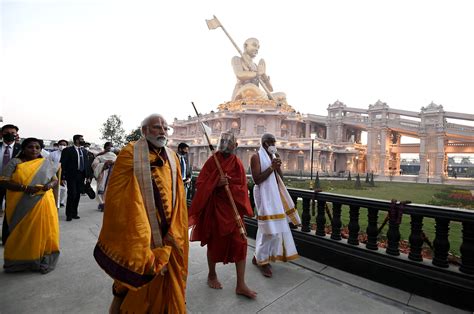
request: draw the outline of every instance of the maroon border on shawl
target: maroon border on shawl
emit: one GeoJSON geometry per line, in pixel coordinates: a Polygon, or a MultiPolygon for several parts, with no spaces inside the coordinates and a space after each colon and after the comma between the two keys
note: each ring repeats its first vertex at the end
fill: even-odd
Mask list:
{"type": "Polygon", "coordinates": [[[134,272],[118,264],[107,256],[97,244],[94,249],[93,255],[95,259],[101,268],[109,275],[113,278],[137,288],[138,288],[150,282],[155,276],[153,275],[141,275],[134,272]]]}

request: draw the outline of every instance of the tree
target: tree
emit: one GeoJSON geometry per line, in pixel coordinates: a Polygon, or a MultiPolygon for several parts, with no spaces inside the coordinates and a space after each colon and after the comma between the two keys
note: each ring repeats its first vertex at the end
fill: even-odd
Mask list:
{"type": "Polygon", "coordinates": [[[352,180],[350,170],[348,176],[347,180],[350,181],[352,180]]]}
{"type": "Polygon", "coordinates": [[[142,128],[138,127],[137,128],[131,131],[125,138],[125,142],[127,143],[132,141],[136,141],[140,139],[141,135],[141,129],[142,128]]]}
{"type": "Polygon", "coordinates": [[[103,123],[103,128],[100,129],[102,135],[101,139],[109,141],[113,143],[113,145],[120,146],[124,145],[124,135],[125,131],[122,127],[123,123],[119,116],[114,114],[109,117],[105,123],[103,123]]]}

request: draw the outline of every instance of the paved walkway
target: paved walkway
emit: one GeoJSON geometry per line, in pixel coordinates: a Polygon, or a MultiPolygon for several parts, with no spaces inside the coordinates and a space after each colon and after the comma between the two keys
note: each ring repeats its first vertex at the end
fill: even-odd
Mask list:
{"type": "MultiPolygon", "coordinates": [[[[255,266],[250,263],[253,252],[253,240],[249,240],[246,280],[249,286],[258,292],[257,300],[251,300],[235,295],[234,290],[236,276],[234,264],[218,265],[217,273],[225,289],[215,290],[208,288],[206,283],[207,273],[206,251],[196,243],[191,243],[189,262],[189,273],[187,289],[187,308],[190,313],[423,313],[427,312],[440,313],[467,313],[452,307],[337,270],[329,266],[302,258],[295,263],[278,263],[273,266],[274,277],[270,279],[263,277],[255,266]]],[[[79,214],[82,219],[66,222],[63,207],[60,211],[61,253],[56,270],[48,274],[28,273],[7,274],[0,271],[0,313],[106,313],[112,298],[111,290],[112,280],[98,267],[93,258],[92,253],[101,225],[102,213],[96,210],[97,203],[82,196],[79,214]]],[[[3,264],[3,249],[0,249],[0,258],[3,264]]]]}

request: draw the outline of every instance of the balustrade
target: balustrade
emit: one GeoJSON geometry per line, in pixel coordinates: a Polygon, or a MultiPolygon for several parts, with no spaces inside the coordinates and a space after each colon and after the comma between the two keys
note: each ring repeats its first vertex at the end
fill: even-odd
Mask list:
{"type": "Polygon", "coordinates": [[[322,201],[318,201],[317,203],[317,207],[316,226],[316,235],[320,236],[324,236],[326,235],[325,226],[326,220],[325,215],[325,210],[326,202],[322,201]]]}
{"type": "Polygon", "coordinates": [[[371,251],[379,251],[379,229],[382,225],[378,223],[379,212],[384,211],[388,213],[388,229],[386,233],[387,243],[385,254],[396,257],[400,255],[400,226],[403,216],[410,217],[410,233],[408,239],[409,248],[407,258],[414,263],[419,263],[423,261],[422,253],[424,240],[423,221],[425,217],[432,218],[436,221],[435,228],[435,238],[433,242],[433,256],[432,263],[435,267],[448,268],[448,253],[450,248],[449,235],[449,229],[450,223],[456,221],[462,223],[462,242],[460,247],[461,259],[460,272],[470,275],[474,273],[474,212],[467,210],[442,207],[432,207],[428,205],[408,204],[346,196],[323,192],[313,193],[312,191],[288,188],[289,192],[293,199],[302,199],[303,210],[302,215],[303,224],[301,231],[310,233],[310,211],[312,198],[317,202],[316,221],[316,228],[315,235],[329,240],[342,241],[341,233],[342,225],[341,217],[344,208],[348,207],[349,221],[347,225],[348,233],[347,244],[357,247],[360,241],[360,208],[367,208],[367,218],[366,239],[364,240],[365,248],[371,251]],[[326,220],[326,209],[329,205],[332,210],[332,219],[326,220]],[[330,236],[326,237],[326,224],[331,226],[330,236]]]}
{"type": "Polygon", "coordinates": [[[411,215],[411,233],[409,237],[410,249],[409,253],[408,258],[414,261],[418,261],[419,262],[423,260],[421,252],[422,252],[423,238],[423,229],[422,231],[423,223],[423,217],[418,215],[411,215]]]}
{"type": "Polygon", "coordinates": [[[437,266],[446,268],[449,267],[448,261],[447,259],[449,251],[450,245],[448,237],[449,235],[449,220],[442,218],[436,218],[436,226],[435,224],[436,236],[434,242],[433,241],[434,251],[433,264],[437,266]]]}
{"type": "Polygon", "coordinates": [[[349,205],[350,209],[349,213],[350,217],[350,220],[348,225],[349,233],[348,243],[352,245],[359,245],[359,241],[358,239],[360,227],[359,224],[359,211],[360,207],[355,205],[349,205]]]}
{"type": "Polygon", "coordinates": [[[332,228],[331,239],[336,240],[338,241],[342,239],[341,234],[342,221],[341,220],[341,214],[342,204],[340,203],[333,203],[333,213],[332,228]]]}
{"type": "Polygon", "coordinates": [[[367,235],[367,239],[366,248],[372,250],[378,250],[377,238],[378,236],[378,209],[369,206],[368,211],[368,225],[366,231],[367,235]]]}

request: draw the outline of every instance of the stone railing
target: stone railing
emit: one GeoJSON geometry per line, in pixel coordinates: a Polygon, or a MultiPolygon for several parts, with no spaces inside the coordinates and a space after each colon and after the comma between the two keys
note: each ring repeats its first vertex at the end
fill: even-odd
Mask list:
{"type": "Polygon", "coordinates": [[[411,130],[418,130],[420,127],[420,122],[410,120],[406,119],[398,119],[396,120],[389,120],[388,123],[391,126],[397,126],[411,130]]]}
{"type": "Polygon", "coordinates": [[[471,133],[472,136],[474,136],[474,127],[458,124],[450,123],[446,123],[446,129],[452,131],[458,131],[467,133],[471,133]]]}
{"type": "Polygon", "coordinates": [[[368,124],[369,122],[369,118],[366,116],[344,116],[342,120],[343,120],[343,123],[361,123],[368,124]]]}

